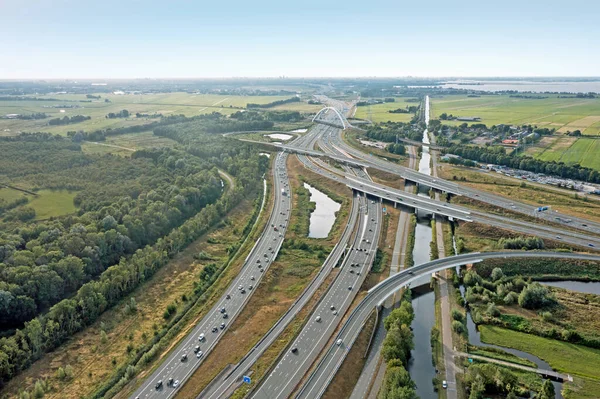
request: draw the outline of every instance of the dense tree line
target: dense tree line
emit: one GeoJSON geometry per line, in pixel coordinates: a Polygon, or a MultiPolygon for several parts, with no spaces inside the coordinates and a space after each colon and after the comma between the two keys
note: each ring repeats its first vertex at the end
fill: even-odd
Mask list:
{"type": "MultiPolygon", "coordinates": [[[[154,184],[143,185],[131,196],[118,198],[119,192],[112,199],[106,195],[93,198],[85,191],[76,197],[76,202],[81,208],[79,215],[30,226],[19,226],[10,234],[3,234],[0,239],[0,291],[4,297],[0,309],[0,322],[4,328],[17,326],[76,290],[85,282],[99,275],[109,266],[119,262],[119,258],[133,253],[136,249],[152,243],[207,205],[217,200],[221,194],[220,178],[215,170],[205,170],[205,164],[185,154],[171,150],[158,150],[135,153],[133,159],[117,163],[125,170],[119,174],[110,174],[111,179],[126,179],[126,175],[137,169],[139,181],[144,182],[148,179],[155,179],[154,184]]],[[[73,168],[71,175],[82,173],[97,184],[102,179],[94,179],[92,173],[105,173],[110,170],[101,162],[75,167],[65,164],[70,160],[66,154],[58,163],[59,167],[73,168]]],[[[32,154],[41,155],[40,162],[52,150],[43,147],[32,154]]],[[[73,151],[75,160],[91,161],[87,155],[73,151]]],[[[72,143],[65,141],[52,144],[73,147],[72,143]]],[[[33,143],[23,143],[27,149],[31,149],[33,143]]],[[[64,182],[68,184],[78,184],[75,180],[64,182]]],[[[112,188],[120,191],[125,185],[112,188]]]]}
{"type": "Polygon", "coordinates": [[[365,134],[369,138],[380,141],[386,142],[395,143],[397,137],[410,139],[416,141],[421,141],[423,135],[424,125],[399,122],[388,122],[390,123],[385,123],[374,126],[369,126],[365,134]]]}
{"type": "Polygon", "coordinates": [[[600,173],[596,170],[589,168],[583,167],[578,164],[570,165],[562,162],[546,161],[535,159],[529,156],[521,156],[512,154],[507,155],[504,148],[500,147],[492,147],[456,146],[456,145],[449,148],[446,152],[458,155],[465,158],[480,162],[501,165],[517,169],[525,170],[537,173],[541,173],[594,183],[600,183],[600,173]]]}
{"type": "Polygon", "coordinates": [[[57,125],[65,125],[82,122],[88,120],[92,119],[91,118],[90,116],[76,115],[71,117],[67,116],[62,117],[64,118],[59,118],[49,119],[48,124],[52,126],[57,125]]]}
{"type": "Polygon", "coordinates": [[[301,101],[299,97],[295,96],[288,99],[275,101],[268,103],[265,104],[249,103],[245,107],[249,109],[254,108],[270,108],[281,105],[290,103],[299,102],[301,101]]]}
{"type": "Polygon", "coordinates": [[[110,119],[121,118],[126,118],[130,116],[130,114],[128,110],[124,109],[116,113],[111,112],[106,115],[106,118],[110,119]]]}
{"type": "Polygon", "coordinates": [[[42,112],[37,112],[39,113],[23,114],[19,114],[16,119],[25,120],[36,120],[48,118],[48,115],[42,112]]]}
{"type": "Polygon", "coordinates": [[[395,144],[391,144],[387,145],[386,150],[391,153],[399,155],[405,155],[406,153],[406,148],[403,144],[397,143],[395,144]]]}
{"type": "Polygon", "coordinates": [[[410,291],[406,290],[399,308],[393,310],[390,314],[384,321],[384,325],[387,333],[382,346],[382,356],[387,363],[387,367],[383,383],[378,395],[378,399],[417,399],[415,388],[415,383],[411,379],[407,370],[410,357],[410,353],[414,346],[413,341],[413,334],[410,326],[414,318],[414,314],[412,306],[410,302],[410,291]]]}
{"type": "MultiPolygon", "coordinates": [[[[29,135],[20,140],[7,140],[4,144],[15,145],[13,161],[30,150],[31,158],[22,172],[15,167],[10,168],[10,176],[35,182],[40,178],[53,184],[79,184],[81,191],[75,199],[81,207],[78,215],[63,217],[43,223],[19,226],[0,236],[0,311],[3,327],[27,320],[23,327],[10,336],[0,339],[0,382],[7,380],[28,366],[45,352],[54,349],[73,334],[94,321],[106,309],[114,305],[138,285],[149,278],[173,256],[222,218],[244,196],[257,190],[269,162],[246,145],[215,135],[203,133],[205,127],[197,120],[179,139],[187,143],[188,152],[166,149],[150,149],[134,153],[131,159],[109,156],[81,156],[78,145],[65,139],[49,135],[29,135]],[[210,165],[218,165],[237,177],[235,189],[223,196],[221,183],[216,170],[210,165]],[[36,164],[49,155],[50,172],[42,173],[36,164]],[[109,179],[116,183],[99,192],[93,192],[92,186],[103,186],[109,179]],[[48,312],[31,320],[37,311],[49,308],[48,312]],[[87,186],[81,182],[84,177],[92,181],[87,186]],[[63,162],[62,167],[53,165],[53,161],[63,162]],[[188,132],[194,140],[184,140],[188,132]],[[53,157],[54,150],[63,156],[53,157]],[[22,145],[28,145],[28,149],[18,149],[22,145]],[[49,145],[48,154],[42,150],[49,145]],[[118,166],[109,170],[113,162],[118,166]],[[228,149],[223,143],[233,144],[228,149]],[[198,150],[191,151],[198,144],[198,150]]],[[[11,165],[10,161],[0,158],[0,165],[11,165]]]]}

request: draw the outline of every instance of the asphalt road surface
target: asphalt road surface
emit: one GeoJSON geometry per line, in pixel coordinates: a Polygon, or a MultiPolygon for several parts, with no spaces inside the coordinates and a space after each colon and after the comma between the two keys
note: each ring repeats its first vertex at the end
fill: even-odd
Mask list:
{"type": "Polygon", "coordinates": [[[131,398],[171,398],[178,389],[168,384],[169,377],[178,382],[179,388],[197,368],[223,335],[228,326],[241,311],[261,279],[265,271],[276,257],[284,238],[285,231],[287,227],[291,204],[286,165],[287,154],[279,153],[275,161],[274,172],[274,181],[275,203],[267,226],[244,263],[243,268],[217,302],[187,336],[177,345],[160,365],[131,396],[131,398]],[[202,354],[198,358],[196,351],[202,354]],[[203,340],[199,339],[203,333],[203,340]],[[161,381],[162,385],[156,385],[161,381]]]}

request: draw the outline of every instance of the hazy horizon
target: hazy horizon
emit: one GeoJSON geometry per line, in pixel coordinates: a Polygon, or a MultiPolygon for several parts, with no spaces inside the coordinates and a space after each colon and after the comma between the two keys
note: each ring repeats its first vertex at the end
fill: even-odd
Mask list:
{"type": "Polygon", "coordinates": [[[600,13],[600,4],[577,0],[569,2],[508,0],[500,4],[482,4],[478,1],[464,0],[457,4],[436,0],[421,4],[385,0],[367,3],[352,1],[337,4],[305,0],[300,6],[278,1],[228,2],[226,7],[218,3],[183,1],[168,3],[151,0],[145,2],[40,0],[24,4],[11,0],[0,4],[0,31],[6,39],[0,59],[0,80],[57,79],[146,79],[273,78],[283,76],[297,78],[456,77],[484,78],[495,77],[591,77],[598,74],[600,55],[596,50],[600,27],[595,20],[600,13]]]}

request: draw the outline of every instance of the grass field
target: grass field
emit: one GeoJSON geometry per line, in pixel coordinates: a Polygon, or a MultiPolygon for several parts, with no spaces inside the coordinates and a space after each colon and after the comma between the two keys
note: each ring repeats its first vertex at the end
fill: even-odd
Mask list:
{"type": "MultiPolygon", "coordinates": [[[[569,130],[581,130],[583,134],[600,134],[600,99],[589,99],[559,98],[555,95],[550,95],[545,99],[532,99],[512,98],[507,95],[489,95],[473,98],[465,95],[455,96],[431,96],[431,112],[432,118],[438,118],[441,113],[451,114],[455,116],[470,117],[477,116],[481,118],[481,123],[491,126],[503,123],[520,125],[525,124],[531,124],[540,127],[556,128],[562,132],[569,130]]],[[[464,123],[457,121],[447,121],[446,124],[459,124],[464,123]]]]}
{"type": "Polygon", "coordinates": [[[117,155],[126,156],[131,155],[134,151],[146,148],[165,147],[170,147],[174,146],[178,143],[168,138],[154,136],[152,132],[141,132],[107,137],[105,141],[100,143],[86,142],[82,144],[82,151],[89,154],[105,154],[109,153],[117,155]]]}
{"type": "Polygon", "coordinates": [[[598,372],[600,368],[600,350],[518,332],[493,326],[483,325],[479,327],[483,342],[517,349],[528,352],[548,362],[552,368],[558,371],[582,378],[582,385],[576,394],[568,397],[587,398],[600,397],[600,376],[598,372]]]}
{"type": "Polygon", "coordinates": [[[20,191],[9,188],[0,188],[0,199],[1,199],[9,203],[20,198],[28,195],[20,191]]]}
{"type": "MultiPolygon", "coordinates": [[[[101,99],[90,102],[67,102],[75,100],[86,100],[85,95],[55,94],[44,98],[55,98],[59,101],[0,101],[0,115],[11,114],[27,114],[43,112],[51,117],[45,119],[36,120],[0,119],[0,135],[17,135],[20,131],[29,132],[43,131],[58,134],[65,134],[69,131],[77,130],[92,131],[100,129],[123,127],[142,124],[146,124],[159,119],[135,118],[137,112],[149,114],[159,113],[165,116],[183,114],[187,116],[194,116],[207,113],[218,112],[227,115],[245,107],[247,103],[256,103],[263,104],[290,98],[292,96],[237,96],[193,94],[179,92],[175,93],[145,94],[131,94],[117,95],[100,93],[101,99]],[[90,120],[73,124],[61,126],[48,126],[48,120],[54,118],[75,115],[92,116],[90,120]],[[118,112],[126,108],[132,115],[128,118],[106,119],[106,115],[111,112],[118,112]],[[62,108],[63,112],[53,105],[78,105],[81,108],[62,108]],[[105,99],[109,99],[110,103],[106,103],[105,99]]],[[[315,112],[321,109],[321,105],[310,105],[303,102],[282,105],[272,109],[283,110],[297,110],[303,112],[315,112]]]]}
{"type": "Polygon", "coordinates": [[[388,111],[406,107],[407,106],[414,106],[419,104],[415,102],[406,102],[407,98],[395,98],[396,102],[379,104],[368,106],[363,106],[357,107],[355,117],[361,119],[370,119],[374,122],[385,122],[389,121],[398,122],[409,122],[415,114],[405,114],[389,113],[388,111]],[[371,117],[369,117],[369,107],[371,112],[371,117]]]}
{"type": "Polygon", "coordinates": [[[37,220],[46,219],[52,217],[74,213],[76,208],[73,202],[76,192],[70,192],[66,190],[40,190],[37,196],[31,199],[28,205],[32,207],[35,211],[37,220]]]}
{"type": "Polygon", "coordinates": [[[600,140],[594,139],[580,138],[574,141],[569,138],[560,138],[554,143],[539,153],[534,156],[545,161],[555,161],[570,164],[578,163],[582,166],[600,170],[600,140]]]}

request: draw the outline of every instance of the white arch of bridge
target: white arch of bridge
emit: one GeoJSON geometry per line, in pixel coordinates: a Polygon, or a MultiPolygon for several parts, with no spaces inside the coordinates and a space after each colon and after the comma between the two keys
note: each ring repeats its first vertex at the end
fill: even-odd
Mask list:
{"type": "Polygon", "coordinates": [[[312,120],[312,122],[316,122],[315,121],[319,116],[323,112],[327,110],[333,110],[334,112],[337,116],[342,124],[343,128],[345,129],[347,126],[347,124],[344,117],[340,114],[338,110],[333,107],[325,107],[318,112],[312,120]]]}

